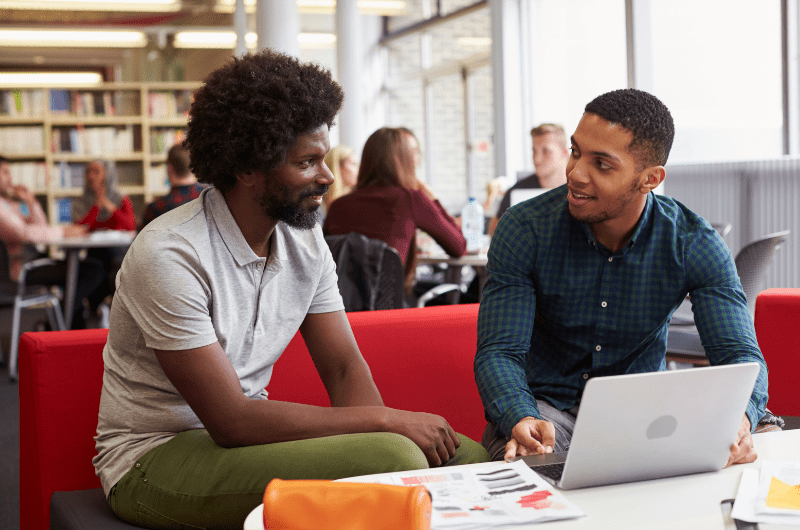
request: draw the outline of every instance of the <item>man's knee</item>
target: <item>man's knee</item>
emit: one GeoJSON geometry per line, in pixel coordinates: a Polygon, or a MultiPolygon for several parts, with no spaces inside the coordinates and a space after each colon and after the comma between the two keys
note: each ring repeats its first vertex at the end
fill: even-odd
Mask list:
{"type": "Polygon", "coordinates": [[[374,438],[365,450],[369,459],[373,465],[382,469],[374,472],[389,472],[420,469],[428,468],[427,459],[422,451],[410,438],[394,433],[373,434],[374,438]]]}

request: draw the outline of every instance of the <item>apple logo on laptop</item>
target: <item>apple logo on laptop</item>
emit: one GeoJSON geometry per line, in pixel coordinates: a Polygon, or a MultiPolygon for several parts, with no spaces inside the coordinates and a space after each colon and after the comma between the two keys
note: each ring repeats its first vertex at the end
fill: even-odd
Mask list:
{"type": "Polygon", "coordinates": [[[649,426],[646,433],[648,439],[663,438],[671,436],[675,431],[677,427],[677,422],[676,418],[670,415],[665,415],[654,420],[649,426]]]}

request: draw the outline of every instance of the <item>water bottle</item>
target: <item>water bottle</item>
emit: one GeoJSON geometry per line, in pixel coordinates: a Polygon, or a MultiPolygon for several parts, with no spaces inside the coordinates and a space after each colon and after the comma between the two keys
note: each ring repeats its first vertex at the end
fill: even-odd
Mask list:
{"type": "Polygon", "coordinates": [[[474,197],[470,197],[461,214],[461,224],[462,232],[467,242],[467,252],[477,252],[483,247],[484,221],[485,223],[483,208],[474,197]]]}

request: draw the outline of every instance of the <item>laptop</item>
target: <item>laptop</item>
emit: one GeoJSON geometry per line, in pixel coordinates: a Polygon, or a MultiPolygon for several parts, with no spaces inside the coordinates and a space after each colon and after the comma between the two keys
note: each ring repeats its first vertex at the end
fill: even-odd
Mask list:
{"type": "Polygon", "coordinates": [[[510,207],[547,192],[551,190],[550,188],[521,188],[511,190],[510,201],[510,207]]]}
{"type": "Polygon", "coordinates": [[[557,453],[516,457],[512,460],[523,460],[544,479],[555,486],[564,490],[611,484],[631,482],[719,470],[725,465],[759,373],[760,365],[754,362],[740,364],[592,378],[588,381],[582,397],[569,451],[557,453]]]}

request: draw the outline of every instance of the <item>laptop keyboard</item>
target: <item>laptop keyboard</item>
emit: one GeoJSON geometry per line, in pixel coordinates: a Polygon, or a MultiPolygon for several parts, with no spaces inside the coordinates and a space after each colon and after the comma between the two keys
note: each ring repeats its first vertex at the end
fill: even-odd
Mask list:
{"type": "Polygon", "coordinates": [[[565,462],[550,464],[536,466],[532,469],[540,475],[545,476],[555,481],[559,481],[562,475],[565,462]]]}

